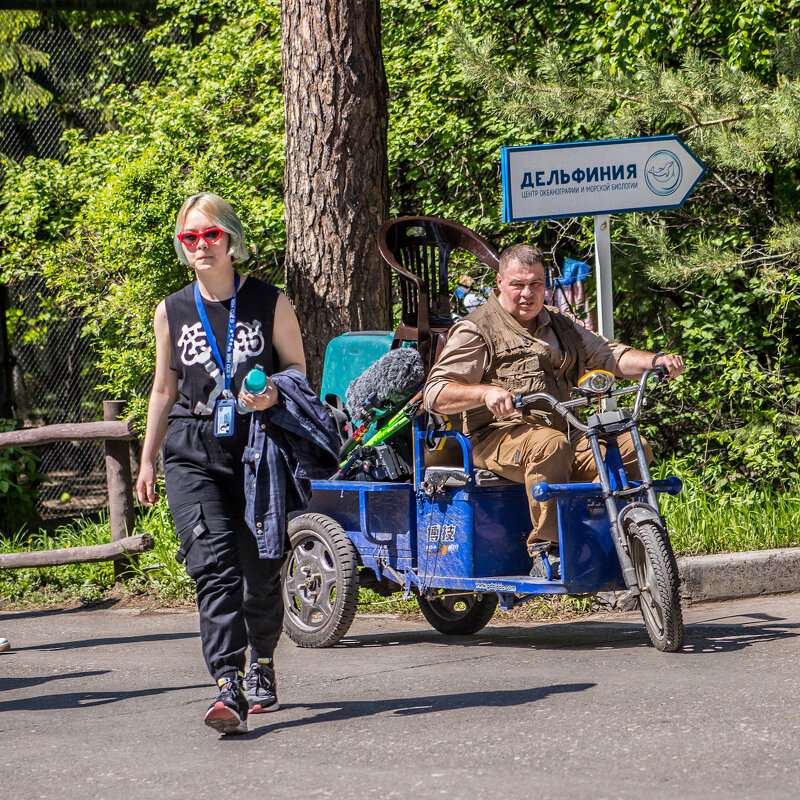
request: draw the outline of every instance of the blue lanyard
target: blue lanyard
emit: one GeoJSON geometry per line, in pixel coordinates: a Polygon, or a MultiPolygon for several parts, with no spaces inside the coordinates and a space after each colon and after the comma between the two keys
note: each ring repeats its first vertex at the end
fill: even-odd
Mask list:
{"type": "Polygon", "coordinates": [[[226,396],[230,396],[230,389],[233,370],[233,358],[236,322],[236,309],[237,295],[240,282],[240,275],[234,271],[234,293],[231,299],[228,321],[226,356],[225,364],[223,364],[220,352],[204,306],[198,284],[195,281],[194,290],[194,297],[200,320],[213,355],[220,368],[224,370],[225,378],[225,390],[226,396]]]}

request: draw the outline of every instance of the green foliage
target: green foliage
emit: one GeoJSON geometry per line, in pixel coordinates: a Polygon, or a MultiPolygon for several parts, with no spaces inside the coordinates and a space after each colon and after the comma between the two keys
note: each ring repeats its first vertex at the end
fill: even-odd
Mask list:
{"type": "Polygon", "coordinates": [[[30,11],[0,10],[0,114],[10,113],[20,115],[27,115],[49,102],[52,95],[30,76],[36,69],[47,65],[49,60],[47,55],[21,42],[20,37],[27,29],[36,25],[39,20],[39,14],[30,11]]]}
{"type": "MultiPolygon", "coordinates": [[[[39,486],[46,476],[38,472],[39,457],[28,448],[16,447],[0,449],[0,537],[13,535],[24,529],[37,514],[36,503],[39,486]]],[[[12,431],[17,427],[15,420],[0,420],[0,432],[12,431]]]]}
{"type": "MultiPolygon", "coordinates": [[[[100,562],[0,571],[0,602],[50,604],[71,601],[90,603],[104,599],[114,587],[113,562],[100,562]]],[[[192,600],[194,596],[194,583],[186,574],[184,568],[175,561],[177,542],[166,502],[162,500],[152,509],[138,517],[132,535],[150,533],[156,542],[154,548],[138,556],[133,563],[133,575],[126,583],[126,589],[131,595],[144,594],[169,602],[192,600]]],[[[98,522],[79,518],[72,523],[58,528],[51,534],[41,531],[32,534],[21,532],[0,541],[1,553],[36,551],[106,544],[112,539],[108,517],[104,515],[98,522]]]]}
{"type": "Polygon", "coordinates": [[[135,535],[147,533],[153,536],[155,544],[153,548],[140,555],[133,566],[133,570],[137,577],[128,583],[128,589],[133,592],[142,591],[154,595],[162,600],[194,600],[195,582],[187,575],[183,565],[174,560],[178,545],[172,520],[166,501],[162,499],[137,520],[135,535]]]}
{"type": "Polygon", "coordinates": [[[132,97],[120,90],[108,89],[105,99],[109,121],[115,130],[88,141],[73,130],[66,133],[67,155],[64,164],[30,159],[20,166],[7,165],[1,217],[4,229],[0,239],[0,266],[6,279],[30,272],[42,272],[59,288],[60,298],[82,310],[89,322],[88,331],[98,338],[106,391],[116,396],[141,400],[137,394],[153,363],[151,323],[156,301],[188,282],[188,270],[176,260],[171,242],[175,216],[185,197],[200,190],[214,191],[229,199],[239,211],[256,255],[250,270],[261,274],[281,263],[284,243],[282,197],[283,123],[280,72],[279,3],[250,2],[203,4],[203,11],[171,1],[164,12],[174,11],[167,22],[152,33],[156,58],[167,70],[167,77],[158,87],[140,86],[132,97]],[[215,30],[191,48],[171,42],[170,33],[191,21],[193,28],[215,30]]]}
{"type": "MultiPolygon", "coordinates": [[[[114,576],[112,562],[90,563],[0,571],[0,600],[9,603],[31,603],[46,605],[71,600],[93,602],[101,598],[114,587],[114,576]]],[[[69,525],[58,528],[51,535],[41,531],[30,534],[22,532],[8,539],[0,539],[0,553],[36,551],[103,544],[110,542],[110,531],[107,519],[97,523],[79,519],[69,525]]]]}
{"type": "MultiPolygon", "coordinates": [[[[427,213],[457,220],[488,236],[499,248],[519,239],[542,245],[555,269],[564,256],[592,262],[592,231],[584,219],[500,226],[499,148],[504,145],[647,133],[681,133],[706,160],[711,170],[682,210],[623,216],[612,224],[619,337],[641,347],[685,351],[691,367],[650,421],[649,436],[665,453],[690,453],[697,459],[721,458],[730,475],[789,484],[796,469],[789,450],[796,429],[800,341],[797,282],[800,247],[797,193],[800,75],[797,0],[760,2],[576,0],[568,4],[532,4],[524,0],[384,0],[383,49],[390,95],[389,151],[392,213],[427,213]]],[[[281,270],[283,259],[283,127],[279,0],[163,0],[148,43],[167,76],[158,87],[143,85],[132,94],[113,85],[113,69],[98,77],[110,132],[89,141],[70,130],[65,163],[32,160],[7,169],[0,215],[0,268],[5,278],[43,272],[59,290],[59,302],[78,304],[91,323],[86,332],[97,339],[107,392],[128,399],[138,421],[143,421],[146,401],[140,394],[153,365],[151,322],[155,302],[189,278],[171,248],[174,215],[186,195],[203,188],[219,192],[240,210],[257,256],[253,271],[281,270]]],[[[472,265],[454,264],[453,282],[472,265]]],[[[44,317],[36,330],[44,336],[50,323],[44,317]]]]}

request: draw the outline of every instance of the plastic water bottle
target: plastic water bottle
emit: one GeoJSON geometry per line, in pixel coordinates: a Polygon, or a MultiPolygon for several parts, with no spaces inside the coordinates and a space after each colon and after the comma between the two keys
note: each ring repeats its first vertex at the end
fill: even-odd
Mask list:
{"type": "MultiPolygon", "coordinates": [[[[255,395],[260,395],[266,392],[268,384],[268,378],[262,366],[257,365],[247,373],[243,383],[243,390],[255,395]]],[[[243,408],[237,399],[240,411],[247,413],[252,413],[252,409],[243,408]]]]}

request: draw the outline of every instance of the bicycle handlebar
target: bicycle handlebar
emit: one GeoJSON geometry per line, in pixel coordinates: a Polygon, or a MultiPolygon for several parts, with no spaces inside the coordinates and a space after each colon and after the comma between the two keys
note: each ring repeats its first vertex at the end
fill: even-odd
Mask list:
{"type": "Polygon", "coordinates": [[[573,400],[560,402],[554,397],[546,393],[538,393],[527,395],[516,395],[513,400],[514,408],[522,409],[539,401],[546,402],[572,425],[585,432],[589,430],[588,426],[571,413],[570,409],[589,404],[590,400],[608,398],[637,393],[637,397],[631,415],[631,419],[636,419],[641,411],[644,397],[644,391],[648,380],[652,377],[656,378],[660,382],[668,378],[668,373],[664,365],[657,365],[646,370],[637,385],[614,390],[606,394],[580,397],[573,400]]]}

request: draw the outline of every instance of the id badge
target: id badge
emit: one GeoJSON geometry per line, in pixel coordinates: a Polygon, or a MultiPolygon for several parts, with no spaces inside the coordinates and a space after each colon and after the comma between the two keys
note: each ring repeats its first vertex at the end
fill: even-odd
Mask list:
{"type": "Polygon", "coordinates": [[[214,431],[216,437],[228,437],[234,435],[235,413],[235,400],[232,398],[224,398],[217,401],[215,412],[215,420],[214,431]]]}

